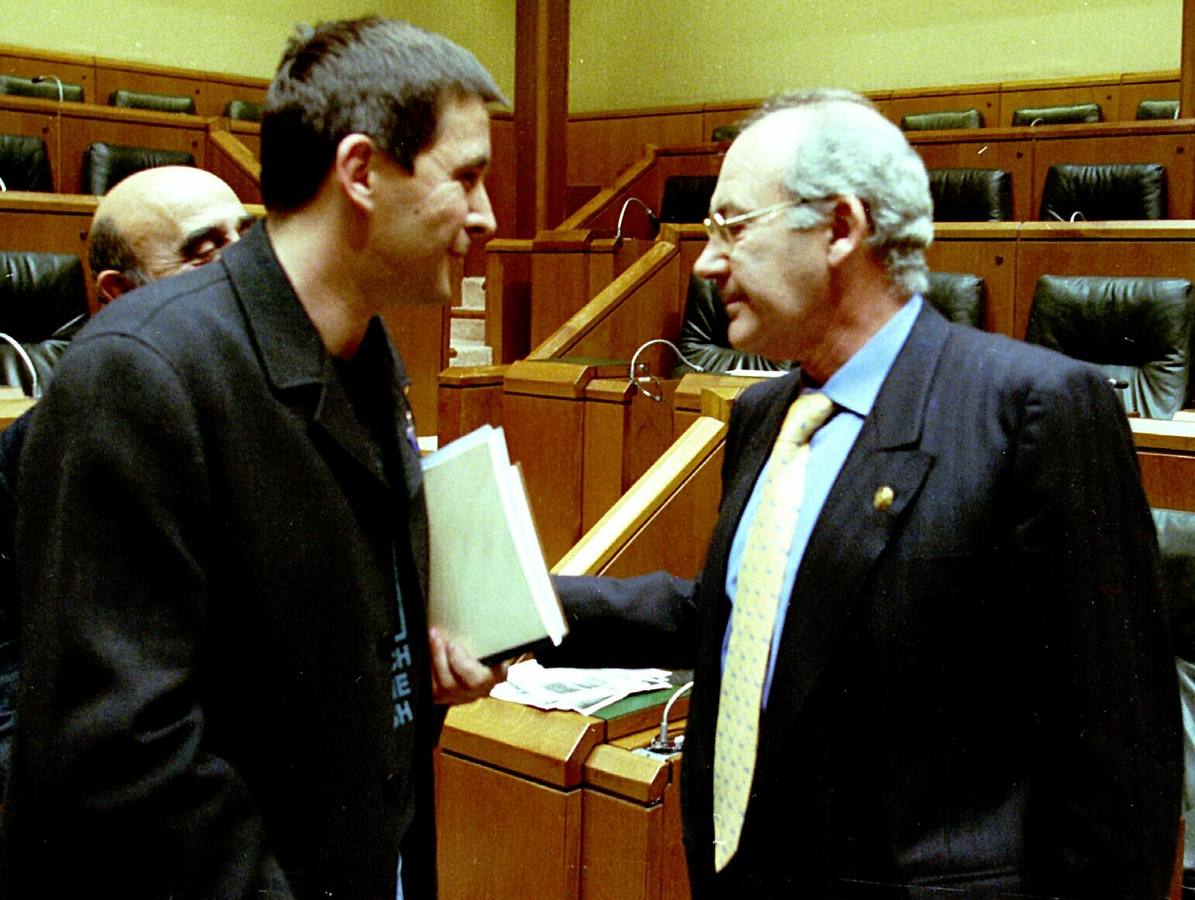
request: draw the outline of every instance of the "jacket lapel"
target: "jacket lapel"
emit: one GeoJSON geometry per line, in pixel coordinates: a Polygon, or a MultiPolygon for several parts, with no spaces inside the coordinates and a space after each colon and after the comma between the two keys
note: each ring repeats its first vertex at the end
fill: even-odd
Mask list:
{"type": "Polygon", "coordinates": [[[283,401],[304,412],[316,431],[324,435],[368,476],[388,488],[382,457],[354,415],[327,350],[273,253],[263,225],[259,222],[244,239],[228,249],[221,259],[230,277],[271,386],[283,401]]]}
{"type": "Polygon", "coordinates": [[[946,321],[926,305],[878,394],[875,404],[830,493],[812,533],[796,581],[785,624],[763,728],[767,729],[769,721],[788,722],[799,712],[840,643],[852,611],[861,600],[868,577],[917,497],[934,459],[920,447],[928,394],[948,331],[946,321]]]}

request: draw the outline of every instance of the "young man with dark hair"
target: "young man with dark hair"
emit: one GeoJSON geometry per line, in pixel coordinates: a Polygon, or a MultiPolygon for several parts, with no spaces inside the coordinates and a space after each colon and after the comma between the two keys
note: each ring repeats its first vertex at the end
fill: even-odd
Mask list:
{"type": "Polygon", "coordinates": [[[268,217],[209,266],[147,287],[99,317],[77,338],[38,409],[24,452],[17,546],[22,568],[24,650],[17,745],[4,822],[4,896],[421,898],[435,896],[432,757],[446,705],[485,694],[505,670],[484,666],[425,622],[428,528],[403,368],[379,315],[397,303],[447,303],[451,263],[495,228],[484,180],[490,156],[488,103],[501,95],[474,56],[445,39],[392,20],[371,18],[321,26],[293,41],[273,82],[263,119],[263,181],[268,217]]]}

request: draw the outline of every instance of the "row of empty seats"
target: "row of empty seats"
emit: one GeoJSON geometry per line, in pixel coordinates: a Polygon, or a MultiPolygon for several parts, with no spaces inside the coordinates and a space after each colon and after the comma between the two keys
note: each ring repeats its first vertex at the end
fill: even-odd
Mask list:
{"type": "MultiPolygon", "coordinates": [[[[1045,107],[1028,107],[1015,110],[1011,122],[1012,126],[1025,126],[1096,123],[1102,121],[1102,109],[1097,102],[1045,107]]],[[[975,108],[957,110],[943,110],[902,116],[901,127],[905,130],[942,130],[983,128],[984,122],[981,111],[975,108]]],[[[1178,119],[1180,102],[1176,99],[1154,99],[1140,101],[1136,113],[1135,120],[1178,119]]]]}
{"type": "MultiPolygon", "coordinates": [[[[1097,102],[1041,107],[1026,107],[1015,110],[1010,124],[1017,127],[1045,125],[1097,123],[1103,121],[1102,107],[1097,102]]],[[[904,115],[901,120],[901,129],[908,131],[974,129],[984,128],[985,121],[982,113],[977,107],[953,110],[938,110],[904,115]]],[[[1138,121],[1175,119],[1179,118],[1180,104],[1178,99],[1147,99],[1139,102],[1135,116],[1138,121]]],[[[726,124],[713,129],[710,140],[717,142],[730,142],[737,136],[741,127],[737,124],[726,124]]]]}
{"type": "MultiPolygon", "coordinates": [[[[122,179],[140,170],[165,165],[196,165],[196,160],[191,152],[120,145],[97,141],[84,150],[82,166],[82,181],[85,192],[101,196],[122,179]]],[[[0,135],[0,182],[5,190],[52,192],[54,187],[47,149],[43,139],[21,135],[0,135]]]]}
{"type": "MultiPolygon", "coordinates": [[[[1059,164],[1050,167],[1044,181],[1039,218],[1048,221],[1156,220],[1166,218],[1168,202],[1166,169],[1160,163],[1090,165],[1059,164]]],[[[985,221],[1006,221],[1012,217],[1012,175],[1006,170],[970,168],[928,169],[934,206],[934,220],[941,222],[985,221]]],[[[665,180],[659,216],[661,222],[698,223],[707,216],[717,176],[671,176],[665,180]]]]}
{"type": "MultiPolygon", "coordinates": [[[[63,82],[53,76],[40,76],[32,79],[9,75],[0,75],[0,94],[33,97],[71,102],[84,102],[83,85],[63,82]]],[[[111,92],[108,99],[108,104],[115,107],[187,114],[196,114],[194,96],[135,91],[119,89],[111,92]]],[[[261,105],[252,101],[233,99],[224,106],[223,115],[230,118],[247,121],[261,121],[261,105]]]]}

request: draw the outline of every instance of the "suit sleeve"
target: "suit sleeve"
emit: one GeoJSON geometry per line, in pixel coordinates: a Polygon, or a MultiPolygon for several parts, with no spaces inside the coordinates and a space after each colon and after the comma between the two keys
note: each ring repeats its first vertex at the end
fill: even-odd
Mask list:
{"type": "Polygon", "coordinates": [[[128,336],[85,337],[64,360],[39,407],[23,455],[17,550],[22,572],[24,657],[18,706],[19,729],[13,781],[5,813],[7,896],[238,897],[292,897],[284,876],[267,848],[253,799],[239,774],[207,746],[200,673],[219,660],[205,659],[206,545],[214,531],[199,415],[178,375],[156,353],[128,336]]]}
{"type": "Polygon", "coordinates": [[[1024,565],[1021,602],[1026,623],[1041,635],[1026,661],[1037,683],[1038,759],[1046,771],[1035,773],[1040,792],[1029,811],[1025,846],[1032,871],[1044,873],[1050,893],[1067,897],[1164,898],[1173,865],[1180,810],[1180,728],[1174,664],[1159,585],[1156,539],[1137,470],[1134,448],[1124,414],[1102,378],[1088,368],[1068,367],[1063,375],[1028,396],[1014,453],[1013,544],[1024,565]]]}

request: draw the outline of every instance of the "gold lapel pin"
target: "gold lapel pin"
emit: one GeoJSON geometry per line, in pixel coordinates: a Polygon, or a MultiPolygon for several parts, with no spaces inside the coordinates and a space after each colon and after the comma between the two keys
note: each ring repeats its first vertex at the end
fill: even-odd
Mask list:
{"type": "Polygon", "coordinates": [[[873,506],[878,511],[884,511],[890,508],[895,498],[895,494],[892,488],[887,485],[883,485],[876,489],[873,499],[873,506]]]}

